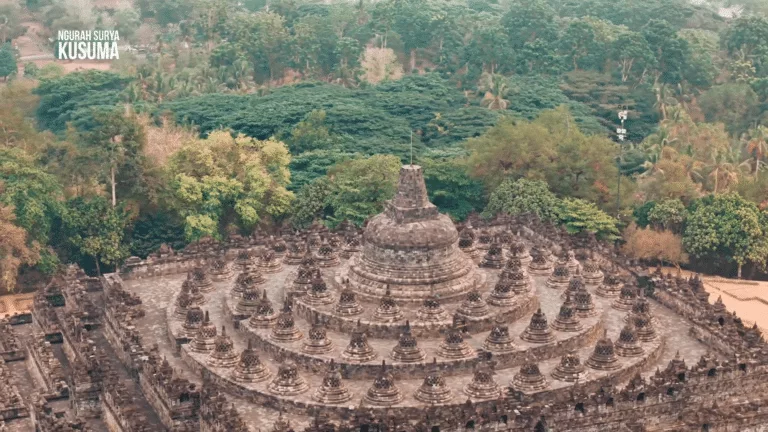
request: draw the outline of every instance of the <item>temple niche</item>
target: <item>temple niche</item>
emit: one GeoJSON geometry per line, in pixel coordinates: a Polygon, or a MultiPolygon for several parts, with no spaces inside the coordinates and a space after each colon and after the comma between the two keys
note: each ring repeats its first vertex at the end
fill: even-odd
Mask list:
{"type": "MultiPolygon", "coordinates": [[[[178,252],[166,250],[149,260],[133,259],[120,272],[95,280],[73,277],[56,282],[35,297],[34,344],[20,350],[21,339],[0,334],[0,377],[20,362],[31,361],[30,370],[40,369],[43,399],[70,398],[76,414],[54,412],[42,403],[35,418],[65,418],[75,425],[81,413],[97,418],[113,406],[118,427],[94,430],[205,432],[327,432],[376,431],[386,432],[563,430],[581,432],[600,430],[709,430],[747,430],[768,420],[760,405],[768,392],[768,351],[759,329],[745,325],[719,301],[710,306],[701,279],[653,275],[654,291],[638,283],[637,270],[607,245],[590,245],[532,217],[469,218],[460,230],[429,201],[421,166],[403,165],[396,194],[362,229],[345,221],[331,231],[318,220],[305,230],[258,231],[249,237],[233,236],[227,243],[200,242],[178,252]],[[108,377],[118,366],[127,369],[121,381],[135,384],[129,396],[108,377]],[[129,426],[140,419],[138,405],[148,412],[146,428],[129,426]],[[59,357],[73,365],[72,377],[64,379],[59,357]],[[106,303],[102,321],[99,309],[90,297],[106,303]],[[741,388],[755,395],[755,401],[745,401],[741,388]],[[92,296],[85,285],[104,286],[92,296]],[[110,363],[100,344],[116,355],[110,363]],[[30,359],[16,358],[28,351],[30,359]]],[[[18,384],[0,385],[0,408],[20,416],[36,406],[18,384]]]]}

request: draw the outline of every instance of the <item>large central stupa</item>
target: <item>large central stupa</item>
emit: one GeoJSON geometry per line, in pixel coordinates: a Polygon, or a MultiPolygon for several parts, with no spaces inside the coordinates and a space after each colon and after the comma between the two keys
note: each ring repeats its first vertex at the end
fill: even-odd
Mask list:
{"type": "Polygon", "coordinates": [[[439,213],[437,207],[429,201],[421,167],[416,165],[405,165],[401,168],[398,188],[395,197],[386,203],[384,212],[372,218],[364,231],[364,244],[361,252],[352,257],[348,269],[342,272],[342,278],[348,278],[351,287],[363,296],[378,299],[389,290],[391,296],[397,300],[412,301],[421,301],[432,294],[445,300],[462,296],[473,287],[483,284],[483,276],[476,271],[477,265],[458,248],[458,232],[449,216],[439,213]]]}

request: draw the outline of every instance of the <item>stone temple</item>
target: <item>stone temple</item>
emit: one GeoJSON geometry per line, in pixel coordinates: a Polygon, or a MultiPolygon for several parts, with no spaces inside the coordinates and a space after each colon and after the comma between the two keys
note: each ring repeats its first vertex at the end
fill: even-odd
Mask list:
{"type": "Polygon", "coordinates": [[[459,227],[429,202],[420,166],[402,166],[397,194],[362,230],[345,222],[332,232],[317,222],[304,231],[284,230],[196,242],[177,252],[164,245],[147,259],[129,258],[119,272],[95,278],[72,266],[36,294],[32,313],[14,315],[0,323],[0,431],[240,432],[275,431],[345,432],[548,431],[759,431],[768,425],[768,349],[759,328],[747,326],[718,300],[711,303],[702,279],[647,272],[592,236],[572,236],[528,216],[471,219],[459,227]]]}
{"type": "Polygon", "coordinates": [[[445,300],[459,298],[471,289],[482,284],[483,279],[476,266],[458,247],[458,231],[449,217],[439,213],[437,207],[429,201],[420,166],[408,165],[401,168],[398,189],[394,199],[386,203],[385,211],[369,220],[363,235],[363,252],[351,258],[347,272],[340,272],[340,277],[349,279],[351,286],[363,297],[374,299],[381,297],[389,287],[392,298],[406,302],[418,302],[433,294],[445,300]]]}

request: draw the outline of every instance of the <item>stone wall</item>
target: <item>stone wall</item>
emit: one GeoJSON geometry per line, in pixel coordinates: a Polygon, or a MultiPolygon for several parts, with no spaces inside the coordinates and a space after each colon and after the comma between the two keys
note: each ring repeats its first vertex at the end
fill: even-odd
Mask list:
{"type": "Polygon", "coordinates": [[[162,423],[169,429],[176,430],[198,422],[199,393],[188,380],[178,377],[166,362],[162,360],[155,349],[145,349],[141,336],[133,325],[133,320],[144,315],[143,307],[140,298],[124,289],[122,278],[115,273],[102,277],[106,297],[104,334],[123,365],[135,376],[146,399],[158,415],[162,423]]]}
{"type": "Polygon", "coordinates": [[[191,270],[197,266],[204,265],[217,258],[224,257],[228,259],[233,259],[239,250],[252,249],[265,243],[263,240],[234,236],[226,242],[218,242],[206,239],[199,242],[189,244],[186,248],[178,252],[174,251],[164,244],[157,252],[150,255],[144,260],[134,256],[128,258],[119,270],[120,277],[126,280],[137,279],[183,273],[191,270]]]}

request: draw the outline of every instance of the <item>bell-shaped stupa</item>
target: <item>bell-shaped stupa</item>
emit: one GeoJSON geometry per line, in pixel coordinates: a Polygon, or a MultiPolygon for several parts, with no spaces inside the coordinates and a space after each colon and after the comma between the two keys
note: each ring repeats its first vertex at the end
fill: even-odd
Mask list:
{"type": "Polygon", "coordinates": [[[386,204],[385,211],[369,220],[364,233],[362,253],[357,254],[350,259],[348,268],[342,271],[344,277],[348,277],[351,287],[357,292],[374,300],[383,296],[389,284],[392,298],[403,301],[420,302],[432,294],[445,301],[461,296],[482,282],[482,277],[471,260],[458,246],[458,232],[448,215],[439,214],[437,207],[429,201],[421,167],[416,165],[405,165],[401,168],[398,188],[395,197],[386,204]]]}

